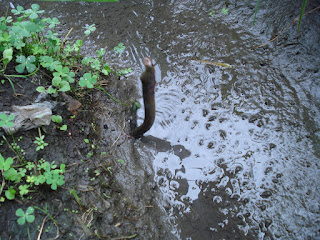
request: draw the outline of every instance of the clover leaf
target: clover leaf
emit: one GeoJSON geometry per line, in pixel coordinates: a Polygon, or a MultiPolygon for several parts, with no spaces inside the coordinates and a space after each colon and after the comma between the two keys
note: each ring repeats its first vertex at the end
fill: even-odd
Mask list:
{"type": "Polygon", "coordinates": [[[25,14],[30,16],[28,17],[33,20],[34,19],[38,18],[38,14],[40,14],[44,12],[44,10],[42,10],[38,11],[40,7],[38,4],[32,4],[31,7],[33,9],[29,9],[25,10],[25,14]]]}
{"type": "Polygon", "coordinates": [[[52,121],[56,123],[61,123],[63,119],[62,118],[60,115],[52,115],[51,118],[52,121]]]}
{"type": "Polygon", "coordinates": [[[5,195],[8,200],[13,200],[15,197],[16,190],[13,189],[13,187],[10,187],[9,189],[5,191],[5,195]]]}
{"type": "Polygon", "coordinates": [[[6,48],[3,52],[3,60],[4,64],[8,64],[12,59],[13,53],[13,49],[11,48],[7,49],[6,48]]]}
{"type": "Polygon", "coordinates": [[[87,30],[83,33],[87,36],[92,32],[96,30],[95,24],[92,24],[92,25],[84,27],[82,27],[86,29],[87,30]]]}
{"type": "Polygon", "coordinates": [[[26,222],[31,223],[35,220],[35,216],[33,215],[34,211],[34,208],[32,207],[28,207],[25,213],[21,208],[17,209],[16,213],[16,216],[20,217],[17,220],[18,224],[20,225],[24,225],[25,223],[26,222]]]}
{"type": "Polygon", "coordinates": [[[3,114],[0,114],[0,127],[7,126],[5,127],[10,128],[14,126],[14,122],[11,122],[15,119],[15,115],[14,114],[10,114],[8,117],[5,113],[1,113],[3,114]]]}
{"type": "Polygon", "coordinates": [[[93,84],[95,84],[97,81],[97,76],[95,75],[91,76],[91,73],[85,73],[80,79],[79,84],[81,87],[85,87],[85,86],[89,88],[93,88],[94,87],[93,84]]]}
{"type": "Polygon", "coordinates": [[[31,55],[26,58],[25,56],[21,55],[17,57],[16,62],[21,63],[15,67],[16,71],[20,73],[23,73],[25,69],[26,68],[29,73],[33,72],[36,68],[37,67],[33,64],[36,60],[35,56],[31,55]]]}
{"type": "Polygon", "coordinates": [[[60,24],[59,20],[58,19],[54,17],[55,18],[50,19],[52,18],[48,18],[47,17],[46,22],[49,23],[49,28],[54,28],[56,24],[57,25],[60,24]]]}
{"type": "Polygon", "coordinates": [[[29,190],[28,191],[29,186],[27,185],[20,185],[19,188],[20,192],[20,196],[23,197],[23,195],[24,195],[28,194],[29,190]]]}
{"type": "Polygon", "coordinates": [[[10,169],[8,168],[10,168],[12,163],[13,163],[13,159],[10,157],[5,160],[4,159],[2,155],[0,153],[0,170],[4,169],[2,170],[6,171],[10,169]]]}
{"type": "Polygon", "coordinates": [[[12,9],[11,12],[15,14],[13,15],[19,15],[24,12],[24,8],[22,6],[18,5],[16,9],[12,9]]]}
{"type": "Polygon", "coordinates": [[[51,189],[53,190],[57,190],[57,186],[60,186],[64,184],[65,183],[64,178],[64,176],[62,175],[57,174],[59,173],[52,173],[54,174],[49,174],[47,175],[47,179],[46,183],[50,185],[51,185],[51,189]]]}

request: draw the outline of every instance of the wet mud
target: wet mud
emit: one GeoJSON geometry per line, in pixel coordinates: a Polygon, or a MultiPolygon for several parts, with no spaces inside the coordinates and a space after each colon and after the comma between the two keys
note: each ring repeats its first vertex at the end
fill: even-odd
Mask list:
{"type": "MultiPolygon", "coordinates": [[[[105,94],[96,90],[87,93],[81,101],[83,105],[78,111],[75,118],[69,118],[74,114],[69,111],[65,99],[61,96],[57,98],[48,97],[44,100],[56,102],[56,106],[53,110],[53,114],[61,115],[68,127],[67,131],[63,132],[53,125],[41,128],[45,137],[45,141],[49,144],[43,151],[36,151],[33,141],[38,135],[38,130],[34,129],[26,132],[17,132],[14,136],[22,136],[19,146],[25,150],[25,160],[34,161],[42,158],[50,162],[54,161],[58,165],[66,163],[65,184],[56,191],[52,191],[49,187],[41,186],[26,199],[5,202],[1,204],[1,219],[0,230],[2,239],[28,239],[26,226],[21,226],[17,224],[15,212],[17,208],[26,208],[30,206],[36,206],[42,209],[47,208],[48,213],[55,219],[53,223],[44,213],[36,210],[36,221],[29,225],[31,233],[31,239],[37,239],[39,233],[37,227],[45,221],[45,230],[40,237],[47,239],[122,239],[126,237],[130,239],[153,239],[170,238],[162,212],[158,206],[157,188],[153,181],[153,168],[146,168],[145,165],[153,166],[150,162],[142,163],[133,146],[133,140],[128,135],[127,121],[132,114],[131,106],[123,107],[112,100],[105,94]],[[73,188],[79,198],[80,204],[70,192],[73,188]],[[131,159],[124,158],[122,151],[127,152],[131,159]],[[89,139],[90,145],[86,144],[84,139],[89,139]],[[101,173],[97,176],[94,171],[97,170],[101,173]],[[123,159],[123,164],[117,160],[123,159]],[[93,150],[91,145],[96,146],[93,150]]],[[[12,105],[27,105],[33,103],[39,94],[34,91],[36,86],[30,80],[43,83],[47,80],[41,73],[30,79],[27,85],[24,79],[15,79],[17,97],[12,94],[11,84],[7,83],[0,88],[6,91],[1,93],[1,109],[10,111],[12,105]]],[[[109,93],[116,97],[129,96],[128,92],[135,92],[135,86],[127,84],[126,88],[120,84],[114,84],[107,89],[109,93]]],[[[5,156],[13,156],[11,151],[6,145],[2,143],[1,153],[5,156]]],[[[130,100],[123,97],[122,101],[130,100]]]]}

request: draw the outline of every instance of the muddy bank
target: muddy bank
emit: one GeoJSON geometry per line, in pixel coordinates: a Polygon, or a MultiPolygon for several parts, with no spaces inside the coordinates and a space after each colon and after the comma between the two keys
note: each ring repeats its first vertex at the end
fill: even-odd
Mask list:
{"type": "MultiPolygon", "coordinates": [[[[66,164],[65,185],[56,191],[52,191],[49,187],[40,187],[26,199],[6,202],[1,204],[0,230],[2,239],[27,239],[26,227],[17,225],[15,212],[17,208],[27,208],[27,206],[37,206],[48,211],[56,222],[52,222],[44,213],[36,210],[36,219],[34,223],[29,225],[31,233],[31,239],[36,239],[38,235],[37,226],[41,226],[42,222],[46,220],[44,227],[47,231],[43,232],[41,237],[47,239],[55,237],[59,239],[121,239],[125,237],[132,239],[170,239],[170,232],[167,228],[163,214],[157,204],[158,194],[157,187],[153,181],[154,175],[151,162],[141,162],[140,158],[135,149],[134,141],[129,138],[128,120],[132,113],[131,106],[124,107],[110,99],[107,95],[96,90],[87,93],[81,101],[83,105],[74,118],[70,118],[73,114],[68,111],[66,103],[62,97],[55,99],[49,98],[45,100],[56,101],[57,105],[52,113],[61,115],[68,126],[68,131],[62,132],[52,124],[42,129],[46,141],[49,145],[43,151],[36,151],[33,142],[38,133],[37,129],[26,132],[17,132],[15,136],[22,136],[19,146],[25,150],[25,159],[30,162],[41,158],[59,165],[63,163],[66,164]],[[79,203],[69,191],[73,189],[81,201],[79,203]],[[86,144],[84,139],[89,139],[90,145],[86,144]],[[99,172],[98,176],[95,171],[99,172]]],[[[15,79],[16,90],[19,95],[14,97],[9,82],[1,86],[1,109],[10,111],[11,105],[23,105],[33,102],[38,94],[34,91],[35,87],[30,81],[28,85],[20,79],[15,79]]],[[[131,96],[136,91],[136,87],[127,80],[112,79],[106,91],[125,102],[130,100],[122,96],[131,96]],[[122,83],[126,81],[126,87],[122,83]]],[[[6,145],[2,143],[1,154],[5,156],[14,156],[12,152],[6,145]]],[[[45,81],[44,76],[37,75],[34,80],[45,81]]]]}

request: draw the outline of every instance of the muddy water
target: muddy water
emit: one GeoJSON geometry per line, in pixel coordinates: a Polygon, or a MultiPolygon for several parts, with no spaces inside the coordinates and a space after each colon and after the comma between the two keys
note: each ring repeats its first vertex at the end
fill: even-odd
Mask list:
{"type": "MultiPolygon", "coordinates": [[[[250,49],[271,39],[289,24],[299,13],[301,3],[261,1],[255,27],[252,23],[255,4],[251,1],[231,1],[228,6],[222,1],[122,1],[118,3],[40,3],[41,7],[47,9],[51,16],[57,16],[66,28],[61,33],[74,26],[73,37],[81,36],[81,26],[96,23],[97,30],[85,45],[88,56],[101,47],[111,50],[121,41],[128,47],[120,58],[123,67],[132,67],[134,71],[124,81],[135,81],[141,90],[138,78],[142,70],[141,57],[148,55],[154,59],[157,79],[156,97],[157,109],[156,122],[145,138],[134,143],[143,158],[153,159],[153,167],[156,174],[155,180],[164,197],[158,201],[171,219],[173,233],[180,239],[262,239],[320,239],[319,139],[320,67],[319,48],[320,24],[319,11],[309,15],[304,19],[299,37],[296,32],[297,23],[274,42],[264,47],[252,50],[250,49]],[[210,63],[219,62],[230,64],[232,69],[210,63]],[[226,6],[229,10],[227,14],[221,12],[226,6]],[[214,17],[208,14],[215,9],[214,17]],[[212,61],[207,64],[197,60],[212,61]]],[[[319,1],[309,1],[307,11],[320,5],[319,1]]],[[[143,121],[143,109],[138,112],[139,122],[143,121]]],[[[119,61],[110,57],[110,63],[119,61]]],[[[130,153],[124,153],[125,157],[130,159],[130,153]]]]}

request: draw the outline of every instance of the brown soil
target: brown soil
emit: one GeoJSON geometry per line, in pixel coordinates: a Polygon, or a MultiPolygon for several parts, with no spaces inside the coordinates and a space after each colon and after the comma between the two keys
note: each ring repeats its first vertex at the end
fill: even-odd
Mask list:
{"type": "MultiPolygon", "coordinates": [[[[38,134],[38,129],[14,133],[15,138],[22,136],[22,140],[18,143],[21,148],[25,150],[25,160],[30,161],[36,161],[42,158],[49,162],[55,161],[58,165],[66,163],[65,184],[55,192],[45,185],[39,186],[35,192],[28,194],[27,198],[21,199],[18,195],[14,201],[7,200],[1,204],[0,227],[1,239],[28,239],[26,225],[22,226],[18,225],[15,213],[18,208],[25,210],[30,206],[36,206],[43,209],[47,208],[49,214],[53,216],[55,223],[44,213],[35,209],[36,221],[29,225],[32,240],[41,235],[41,239],[172,239],[166,228],[166,222],[156,202],[157,189],[153,179],[153,171],[150,163],[142,163],[133,145],[135,141],[128,136],[129,128],[128,120],[132,114],[131,106],[124,106],[115,102],[100,90],[91,90],[70,96],[77,99],[82,103],[82,107],[78,109],[75,118],[69,118],[74,114],[68,111],[68,106],[61,94],[57,99],[49,96],[44,100],[58,103],[53,110],[53,114],[62,116],[64,124],[68,126],[67,131],[63,132],[54,123],[42,128],[42,132],[45,136],[45,141],[49,144],[44,150],[36,151],[36,147],[33,142],[38,134]],[[80,199],[80,206],[70,192],[73,188],[80,199]],[[100,175],[96,177],[95,170],[99,170],[100,175]],[[85,143],[83,139],[89,139],[90,144],[85,143]],[[39,229],[43,224],[43,230],[40,234],[39,229]],[[122,164],[119,159],[125,160],[122,164]]],[[[36,75],[29,79],[14,78],[14,85],[17,93],[15,95],[8,81],[0,87],[0,111],[11,111],[11,106],[32,104],[39,95],[35,90],[38,84],[45,84],[49,77],[41,71],[36,75]]],[[[105,87],[106,91],[123,102],[128,102],[136,88],[129,79],[121,79],[114,77],[105,87]]],[[[0,152],[4,157],[15,156],[5,143],[1,147],[0,152]]]]}

